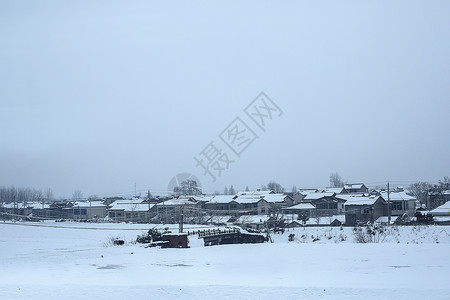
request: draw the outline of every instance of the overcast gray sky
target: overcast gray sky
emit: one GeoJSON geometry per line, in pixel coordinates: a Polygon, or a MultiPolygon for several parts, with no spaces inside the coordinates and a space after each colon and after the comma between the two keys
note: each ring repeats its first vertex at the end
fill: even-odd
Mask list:
{"type": "Polygon", "coordinates": [[[327,186],[330,172],[339,172],[346,181],[381,183],[389,180],[405,183],[418,180],[436,181],[450,173],[450,39],[450,1],[223,1],[215,3],[204,1],[15,1],[2,0],[0,4],[0,184],[54,189],[56,196],[71,196],[76,188],[87,196],[132,193],[135,182],[138,190],[163,191],[176,173],[189,172],[197,175],[206,191],[221,191],[232,183],[236,189],[257,188],[273,179],[289,189],[293,187],[327,186]],[[234,157],[217,136],[238,116],[260,136],[238,157],[234,157]],[[268,122],[266,133],[259,130],[251,120],[245,118],[244,109],[263,90],[282,110],[284,114],[268,122]],[[235,161],[213,182],[193,160],[210,142],[214,142],[235,161]]]}

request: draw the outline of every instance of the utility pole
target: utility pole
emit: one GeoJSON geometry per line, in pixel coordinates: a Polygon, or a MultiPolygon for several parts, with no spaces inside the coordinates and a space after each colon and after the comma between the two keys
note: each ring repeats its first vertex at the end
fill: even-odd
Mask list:
{"type": "Polygon", "coordinates": [[[391,216],[390,198],[390,186],[388,181],[387,185],[388,205],[388,226],[390,226],[391,216]]]}
{"type": "Polygon", "coordinates": [[[179,222],[179,233],[183,233],[183,208],[181,208],[181,212],[179,222]]]}
{"type": "Polygon", "coordinates": [[[134,183],[134,196],[135,198],[137,194],[136,189],[136,183],[134,183]]]}
{"type": "Polygon", "coordinates": [[[148,196],[147,194],[148,202],[148,208],[150,212],[151,206],[150,202],[151,196],[150,190],[148,190],[148,191],[148,196]]]}
{"type": "Polygon", "coordinates": [[[151,206],[150,202],[151,194],[149,189],[148,192],[147,198],[148,202],[148,212],[147,214],[148,218],[147,222],[148,221],[149,224],[150,222],[150,212],[151,206]]]}

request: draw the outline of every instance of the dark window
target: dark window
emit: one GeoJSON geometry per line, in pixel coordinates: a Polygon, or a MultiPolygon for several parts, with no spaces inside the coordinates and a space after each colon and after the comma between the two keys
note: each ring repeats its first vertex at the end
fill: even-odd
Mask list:
{"type": "Polygon", "coordinates": [[[398,201],[394,202],[392,202],[391,205],[391,210],[403,210],[403,206],[401,201],[396,202],[398,201]]]}

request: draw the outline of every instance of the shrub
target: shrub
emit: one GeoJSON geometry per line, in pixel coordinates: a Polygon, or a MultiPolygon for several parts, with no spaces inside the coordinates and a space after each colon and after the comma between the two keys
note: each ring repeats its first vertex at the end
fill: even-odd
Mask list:
{"type": "Polygon", "coordinates": [[[352,230],[354,235],[356,243],[376,243],[383,242],[386,237],[388,234],[387,229],[382,225],[370,225],[370,224],[363,227],[356,227],[352,230]]]}
{"type": "Polygon", "coordinates": [[[163,234],[170,233],[170,232],[167,228],[160,230],[155,227],[151,229],[145,234],[137,236],[136,242],[141,243],[151,243],[157,241],[161,241],[163,234]]]}
{"type": "Polygon", "coordinates": [[[111,247],[117,245],[117,242],[115,242],[120,240],[123,241],[120,237],[116,236],[108,236],[106,241],[103,243],[103,247],[111,247]]]}

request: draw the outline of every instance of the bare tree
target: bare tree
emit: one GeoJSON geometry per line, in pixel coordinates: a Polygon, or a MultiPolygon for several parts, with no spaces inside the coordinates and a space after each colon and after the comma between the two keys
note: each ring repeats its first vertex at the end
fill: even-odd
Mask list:
{"type": "Polygon", "coordinates": [[[245,191],[245,192],[249,192],[249,189],[247,185],[245,191]]]}
{"type": "Polygon", "coordinates": [[[93,201],[100,200],[100,197],[99,196],[94,194],[95,195],[90,195],[88,198],[89,201],[93,201]]]}
{"type": "Polygon", "coordinates": [[[235,189],[234,189],[233,185],[231,185],[229,191],[229,195],[235,195],[236,193],[235,189]]]}
{"type": "Polygon", "coordinates": [[[225,185],[224,191],[224,195],[228,195],[229,193],[228,189],[225,185]]]}
{"type": "Polygon", "coordinates": [[[449,190],[450,188],[450,178],[447,176],[446,176],[442,179],[444,180],[439,180],[439,186],[442,191],[447,190],[449,190]]]}
{"type": "Polygon", "coordinates": [[[72,196],[72,199],[75,200],[79,200],[83,198],[83,195],[81,191],[79,190],[75,190],[72,196]]]}
{"type": "Polygon", "coordinates": [[[333,187],[342,187],[344,186],[344,182],[340,175],[337,172],[335,173],[330,174],[330,186],[333,187]]]}
{"type": "Polygon", "coordinates": [[[50,201],[53,200],[54,195],[53,194],[53,190],[51,188],[47,188],[46,190],[45,188],[44,194],[44,198],[46,201],[50,201]]]}
{"type": "Polygon", "coordinates": [[[285,191],[284,187],[280,186],[282,185],[273,181],[272,181],[267,184],[267,186],[268,190],[273,191],[273,192],[278,194],[280,193],[284,193],[285,191]]]}
{"type": "Polygon", "coordinates": [[[421,205],[425,204],[426,206],[427,194],[428,190],[433,187],[430,183],[426,182],[417,182],[412,184],[411,184],[409,188],[409,192],[418,200],[421,205]]]}
{"type": "Polygon", "coordinates": [[[291,189],[292,193],[296,193],[298,190],[296,186],[297,185],[293,185],[292,190],[291,189]]]}

